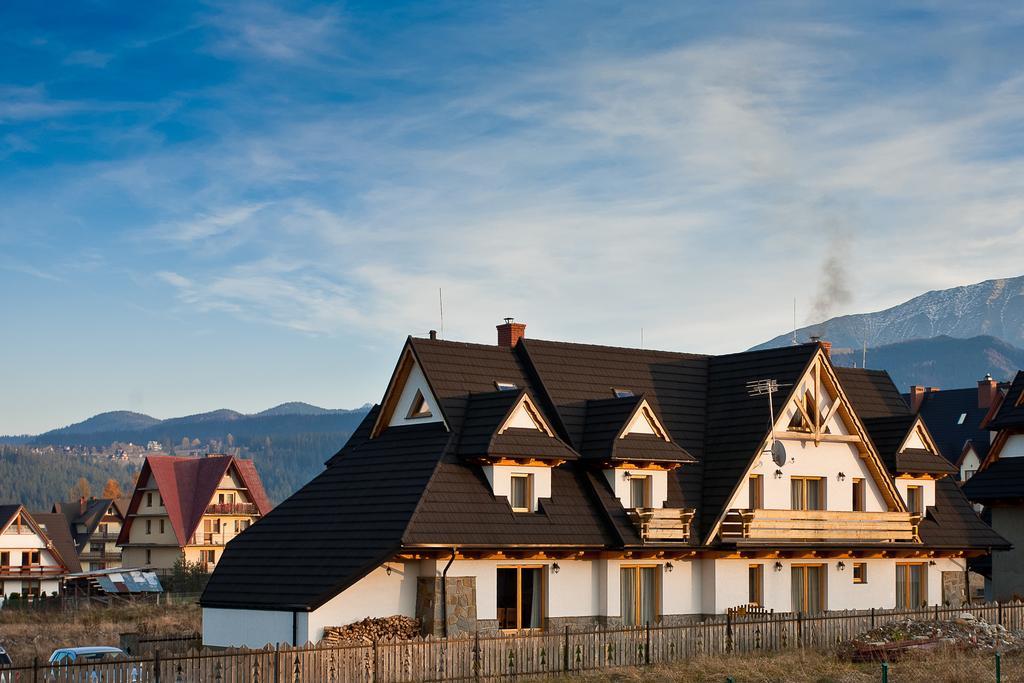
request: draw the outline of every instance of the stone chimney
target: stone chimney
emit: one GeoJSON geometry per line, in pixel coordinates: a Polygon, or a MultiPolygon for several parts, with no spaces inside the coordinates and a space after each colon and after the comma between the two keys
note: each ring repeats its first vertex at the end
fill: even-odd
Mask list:
{"type": "Polygon", "coordinates": [[[991,407],[996,398],[998,391],[998,381],[994,380],[990,374],[986,374],[985,378],[978,381],[978,408],[986,409],[991,407]]]}
{"type": "Polygon", "coordinates": [[[526,324],[514,322],[514,318],[506,316],[504,324],[496,326],[497,328],[498,346],[505,347],[515,347],[518,342],[525,334],[526,324]]]}

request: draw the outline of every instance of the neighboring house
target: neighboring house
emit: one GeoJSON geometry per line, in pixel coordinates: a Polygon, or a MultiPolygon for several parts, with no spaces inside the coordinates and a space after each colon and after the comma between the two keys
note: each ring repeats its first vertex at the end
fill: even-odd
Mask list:
{"type": "Polygon", "coordinates": [[[61,514],[65,519],[76,549],[76,553],[84,571],[89,571],[118,568],[122,566],[122,553],[116,542],[124,521],[130,498],[125,497],[116,499],[88,499],[82,498],[76,502],[54,503],[52,512],[61,514]]]}
{"type": "Polygon", "coordinates": [[[1013,543],[1013,549],[1009,552],[993,553],[991,563],[992,597],[999,600],[1024,598],[1024,371],[1018,373],[985,425],[995,433],[991,446],[979,472],[964,485],[964,491],[971,501],[985,506],[985,513],[996,531],[1013,543]]]}
{"type": "Polygon", "coordinates": [[[322,473],[228,546],[201,599],[205,643],[216,647],[320,640],[326,626],[398,614],[421,618],[425,632],[434,634],[672,623],[754,606],[786,613],[916,605],[960,600],[967,558],[1009,545],[975,515],[923,423],[911,414],[886,373],[833,368],[824,342],[719,357],[525,339],[524,325],[510,321],[498,327],[498,346],[408,338],[383,398],[322,473]],[[768,396],[756,390],[767,379],[779,383],[770,414],[768,396]]]}
{"type": "Polygon", "coordinates": [[[21,505],[2,505],[0,509],[0,597],[5,598],[17,593],[21,597],[35,598],[43,594],[52,595],[59,593],[62,576],[79,570],[79,564],[63,519],[47,513],[31,514],[21,505]]]}
{"type": "Polygon", "coordinates": [[[977,389],[971,388],[943,390],[933,387],[913,386],[905,397],[910,403],[911,411],[920,415],[928,426],[943,456],[956,467],[959,481],[964,482],[976,473],[988,453],[990,445],[990,433],[982,423],[1002,397],[1000,384],[990,376],[978,381],[977,389]]]}
{"type": "Polygon", "coordinates": [[[122,561],[125,567],[148,567],[167,574],[179,560],[200,564],[208,572],[215,567],[227,543],[269,511],[271,507],[253,462],[225,455],[190,458],[162,455],[146,457],[117,541],[122,549],[122,561]]]}

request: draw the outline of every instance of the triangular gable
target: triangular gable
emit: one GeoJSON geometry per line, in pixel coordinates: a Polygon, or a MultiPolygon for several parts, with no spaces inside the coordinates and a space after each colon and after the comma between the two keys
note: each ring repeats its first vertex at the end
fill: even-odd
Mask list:
{"type": "Polygon", "coordinates": [[[443,422],[447,430],[448,424],[443,414],[441,406],[416,356],[411,340],[407,340],[405,347],[395,368],[381,404],[381,408],[371,433],[371,438],[378,436],[386,427],[434,422],[443,422]]]}
{"type": "Polygon", "coordinates": [[[496,434],[502,434],[509,429],[530,429],[539,431],[548,436],[554,436],[554,432],[543,417],[535,404],[525,391],[521,391],[519,398],[507,415],[498,429],[496,434]]]}
{"type": "Polygon", "coordinates": [[[621,439],[633,434],[639,434],[653,436],[667,442],[671,440],[666,429],[658,419],[646,398],[641,398],[627,422],[618,436],[621,439]]]}
{"type": "Polygon", "coordinates": [[[11,526],[20,524],[31,529],[44,545],[45,549],[64,570],[68,571],[69,565],[55,546],[53,541],[42,527],[23,505],[15,505],[13,513],[2,515],[7,518],[0,527],[0,536],[6,533],[11,526]]]}
{"type": "Polygon", "coordinates": [[[890,510],[906,511],[906,507],[872,442],[864,424],[852,409],[852,404],[843,390],[827,353],[820,346],[809,361],[800,377],[789,390],[775,421],[772,431],[766,433],[758,449],[752,454],[742,475],[734,484],[732,491],[725,499],[704,542],[709,545],[717,534],[726,513],[729,501],[733,500],[764,452],[769,449],[774,438],[797,439],[819,443],[825,441],[840,441],[856,445],[890,510]],[[808,424],[809,431],[790,431],[794,416],[799,413],[808,424]],[[818,411],[816,416],[813,410],[815,406],[818,411]]]}
{"type": "Polygon", "coordinates": [[[899,453],[909,450],[924,450],[936,455],[941,455],[937,445],[920,416],[916,416],[914,421],[911,427],[897,451],[899,453]]]}

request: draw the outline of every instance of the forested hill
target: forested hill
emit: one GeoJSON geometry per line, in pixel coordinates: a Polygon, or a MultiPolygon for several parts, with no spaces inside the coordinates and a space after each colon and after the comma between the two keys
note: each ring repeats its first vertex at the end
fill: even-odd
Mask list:
{"type": "Polygon", "coordinates": [[[59,450],[39,452],[26,446],[0,445],[0,504],[23,503],[32,511],[49,511],[54,502],[77,499],[80,490],[72,490],[82,477],[90,484],[90,494],[99,496],[108,480],[115,479],[123,492],[130,491],[138,466],[107,460],[86,459],[66,454],[59,450]]]}

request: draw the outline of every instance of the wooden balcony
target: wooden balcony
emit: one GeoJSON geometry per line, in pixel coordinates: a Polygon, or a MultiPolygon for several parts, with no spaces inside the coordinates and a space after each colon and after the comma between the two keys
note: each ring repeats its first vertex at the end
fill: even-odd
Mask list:
{"type": "Polygon", "coordinates": [[[214,515],[237,515],[250,516],[258,514],[258,510],[255,504],[247,503],[214,503],[207,506],[205,514],[214,515]]]}
{"type": "Polygon", "coordinates": [[[63,569],[58,566],[24,565],[0,565],[0,577],[29,578],[54,575],[55,576],[63,573],[63,569]]]}
{"type": "Polygon", "coordinates": [[[667,508],[634,508],[626,511],[637,528],[643,542],[687,542],[690,538],[691,523],[695,513],[695,509],[667,508]]]}
{"type": "Polygon", "coordinates": [[[779,543],[791,542],[840,543],[919,543],[918,528],[920,517],[904,512],[864,512],[825,510],[733,509],[728,512],[721,528],[721,539],[738,543],[764,541],[779,543]]]}

